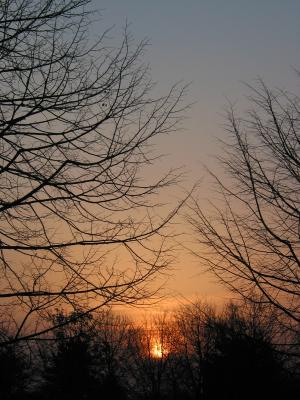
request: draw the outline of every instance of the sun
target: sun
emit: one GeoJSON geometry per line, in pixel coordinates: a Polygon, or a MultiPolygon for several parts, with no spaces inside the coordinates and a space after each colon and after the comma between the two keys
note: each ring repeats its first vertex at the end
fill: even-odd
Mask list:
{"type": "Polygon", "coordinates": [[[163,356],[163,352],[161,344],[156,343],[156,344],[153,345],[152,353],[153,357],[158,358],[162,358],[163,356]]]}
{"type": "Polygon", "coordinates": [[[153,345],[151,353],[153,358],[162,358],[166,356],[167,355],[167,351],[165,347],[160,343],[159,342],[155,342],[153,345]]]}

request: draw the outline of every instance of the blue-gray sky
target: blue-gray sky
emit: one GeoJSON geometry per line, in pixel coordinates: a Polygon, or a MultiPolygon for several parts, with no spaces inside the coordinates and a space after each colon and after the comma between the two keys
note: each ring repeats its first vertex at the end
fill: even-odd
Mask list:
{"type": "MultiPolygon", "coordinates": [[[[185,0],[93,0],[93,6],[102,12],[102,20],[98,24],[99,30],[110,25],[121,27],[127,20],[131,25],[130,29],[137,40],[147,37],[152,41],[145,58],[150,62],[153,78],[163,88],[181,79],[192,84],[190,99],[198,101],[190,114],[190,120],[186,123],[188,140],[184,139],[184,143],[190,143],[186,150],[186,155],[181,155],[183,163],[191,163],[190,167],[194,169],[200,158],[214,152],[214,145],[212,137],[222,135],[221,129],[222,119],[220,115],[227,98],[233,101],[241,101],[242,96],[247,92],[241,81],[252,82],[260,75],[271,86],[278,86],[292,90],[300,84],[292,69],[300,67],[300,0],[185,0]]],[[[183,151],[178,137],[178,150],[183,151]]]]}
{"type": "MultiPolygon", "coordinates": [[[[245,105],[243,97],[248,92],[242,81],[252,84],[259,75],[271,87],[275,86],[299,93],[299,80],[292,68],[300,68],[300,0],[294,0],[159,0],[93,0],[92,6],[101,11],[102,16],[96,30],[115,25],[117,30],[125,24],[126,19],[131,25],[130,30],[137,41],[147,37],[152,42],[144,59],[150,63],[153,79],[158,82],[161,89],[166,90],[173,83],[180,80],[191,82],[190,100],[196,102],[189,114],[189,118],[185,123],[185,131],[176,135],[172,141],[163,142],[171,156],[169,162],[178,165],[185,164],[190,173],[190,182],[203,175],[202,163],[213,165],[212,156],[218,151],[215,138],[224,138],[223,120],[221,115],[227,98],[233,102],[245,105]]],[[[198,292],[210,295],[215,289],[205,289],[204,279],[194,280],[196,267],[187,274],[182,271],[177,272],[181,279],[183,293],[187,295],[198,292]]]]}

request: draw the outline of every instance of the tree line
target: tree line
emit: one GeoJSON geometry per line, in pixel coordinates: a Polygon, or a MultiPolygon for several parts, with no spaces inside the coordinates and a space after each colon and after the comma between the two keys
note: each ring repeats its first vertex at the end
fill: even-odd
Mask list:
{"type": "MultiPolygon", "coordinates": [[[[0,399],[73,399],[126,399],[173,400],[232,399],[296,399],[300,389],[299,345],[297,336],[293,337],[278,322],[277,316],[269,307],[244,303],[229,303],[221,310],[201,301],[180,307],[172,313],[157,315],[139,325],[108,310],[74,319],[74,313],[66,314],[57,310],[48,323],[61,326],[50,331],[47,336],[25,343],[16,342],[1,349],[0,356],[1,373],[0,378],[0,399]]],[[[10,333],[2,331],[2,335],[10,333]]]]}

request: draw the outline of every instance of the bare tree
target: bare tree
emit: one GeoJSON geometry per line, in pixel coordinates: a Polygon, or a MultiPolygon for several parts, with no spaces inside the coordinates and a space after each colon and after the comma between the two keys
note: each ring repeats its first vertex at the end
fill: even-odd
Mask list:
{"type": "Polygon", "coordinates": [[[170,319],[167,314],[153,316],[152,318],[144,320],[142,326],[136,328],[131,332],[129,346],[130,361],[128,364],[129,373],[133,378],[134,383],[131,388],[132,392],[136,391],[136,397],[141,398],[158,399],[166,397],[171,393],[168,382],[169,362],[169,356],[173,349],[171,339],[173,333],[170,319]]]}
{"type": "Polygon", "coordinates": [[[179,362],[181,375],[179,379],[184,383],[184,389],[192,394],[192,398],[199,399],[205,398],[205,370],[207,361],[214,348],[214,343],[213,330],[217,316],[216,311],[213,306],[197,299],[196,302],[184,305],[175,312],[175,323],[177,327],[178,334],[177,345],[178,352],[180,356],[179,362]]]}
{"type": "Polygon", "coordinates": [[[223,178],[214,176],[221,199],[221,204],[216,202],[210,215],[196,201],[192,207],[191,223],[197,233],[203,252],[198,254],[211,271],[228,287],[246,298],[271,304],[285,316],[299,326],[300,314],[300,201],[300,97],[278,89],[271,92],[261,79],[256,87],[249,87],[252,93],[250,100],[253,108],[245,118],[237,118],[232,107],[228,113],[228,130],[232,138],[230,143],[225,144],[226,154],[221,160],[225,173],[223,178]]]}
{"type": "Polygon", "coordinates": [[[147,66],[143,64],[142,58],[146,42],[135,45],[126,27],[120,44],[116,46],[108,39],[106,31],[97,41],[91,42],[88,31],[92,14],[86,10],[88,0],[3,0],[0,5],[0,258],[0,284],[1,314],[15,323],[15,340],[36,336],[48,328],[35,326],[38,316],[55,307],[80,307],[90,310],[112,302],[131,303],[142,302],[156,291],[150,283],[168,264],[167,226],[182,203],[168,211],[157,200],[162,190],[177,182],[178,171],[170,171],[163,176],[145,179],[144,168],[152,165],[156,158],[151,149],[155,136],[174,132],[185,108],[181,100],[186,88],[175,85],[165,97],[153,98],[151,94],[153,87],[147,66]]]}

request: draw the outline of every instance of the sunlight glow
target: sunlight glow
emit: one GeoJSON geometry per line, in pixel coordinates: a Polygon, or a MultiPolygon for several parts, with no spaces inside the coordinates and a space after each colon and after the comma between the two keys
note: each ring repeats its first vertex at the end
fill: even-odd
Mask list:
{"type": "Polygon", "coordinates": [[[152,352],[152,357],[157,358],[162,358],[167,355],[167,351],[166,350],[162,345],[161,343],[157,342],[155,342],[152,348],[151,354],[152,352]]]}

